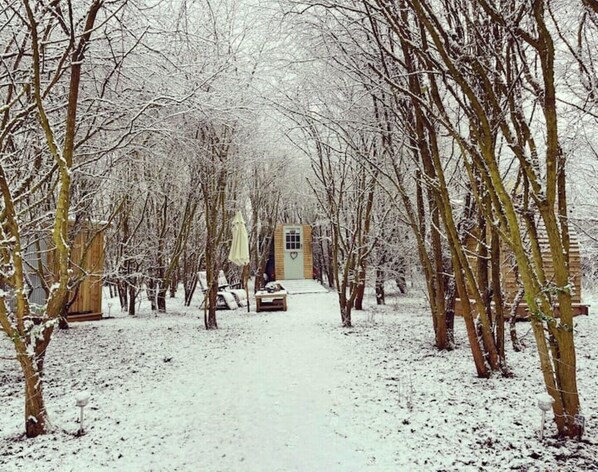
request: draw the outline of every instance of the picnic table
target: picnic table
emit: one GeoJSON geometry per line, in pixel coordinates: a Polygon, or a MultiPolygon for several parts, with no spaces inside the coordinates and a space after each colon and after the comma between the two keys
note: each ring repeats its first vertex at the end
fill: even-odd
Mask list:
{"type": "Polygon", "coordinates": [[[287,311],[287,294],[286,290],[271,291],[261,290],[255,293],[256,305],[256,312],[267,311],[287,311]]]}

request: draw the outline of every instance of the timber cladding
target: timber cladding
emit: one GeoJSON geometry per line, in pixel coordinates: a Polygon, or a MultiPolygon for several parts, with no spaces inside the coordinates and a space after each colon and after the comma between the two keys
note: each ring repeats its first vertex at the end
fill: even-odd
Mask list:
{"type": "MultiPolygon", "coordinates": [[[[511,303],[514,299],[519,289],[519,285],[517,281],[516,266],[513,255],[507,247],[503,245],[501,258],[503,262],[501,265],[501,272],[503,288],[506,303],[511,303]]],[[[570,242],[569,259],[570,277],[572,284],[572,303],[577,304],[581,304],[581,266],[580,247],[575,233],[570,229],[570,242]]],[[[538,242],[540,247],[545,275],[548,281],[554,279],[555,272],[552,258],[550,252],[549,242],[543,227],[539,227],[538,232],[538,242]]]]}
{"type": "Polygon", "coordinates": [[[303,275],[305,279],[313,279],[313,255],[312,232],[312,227],[309,225],[302,225],[280,224],[276,226],[274,234],[274,252],[275,276],[277,280],[284,280],[285,278],[284,256],[285,252],[284,229],[287,226],[301,227],[303,235],[302,245],[303,253],[303,275]]]}
{"type": "Polygon", "coordinates": [[[277,225],[275,231],[274,237],[275,251],[274,250],[275,258],[275,276],[276,280],[284,280],[284,236],[283,225],[277,225]]]}
{"type": "Polygon", "coordinates": [[[76,235],[72,245],[71,254],[71,261],[75,277],[83,276],[84,278],[75,293],[70,295],[75,297],[69,309],[69,319],[74,320],[73,315],[86,315],[86,319],[92,317],[96,318],[101,318],[102,314],[102,281],[104,266],[104,233],[91,230],[83,230],[76,235]]]}
{"type": "Polygon", "coordinates": [[[303,234],[304,242],[303,246],[304,252],[304,279],[313,279],[313,253],[312,234],[312,230],[311,226],[307,225],[303,225],[303,234]]]}
{"type": "MultiPolygon", "coordinates": [[[[501,246],[501,283],[506,310],[505,316],[508,316],[521,285],[518,279],[517,270],[514,255],[504,242],[501,246]]],[[[570,242],[569,259],[570,277],[572,284],[572,301],[574,314],[588,314],[588,306],[581,303],[581,267],[580,246],[575,233],[570,229],[570,242]]],[[[550,253],[550,249],[546,231],[542,226],[538,226],[538,238],[544,270],[547,280],[552,280],[555,274],[553,261],[550,253]]],[[[477,257],[479,232],[472,231],[470,236],[465,240],[469,260],[473,270],[477,272],[477,257]]],[[[517,317],[527,317],[527,305],[524,298],[517,309],[517,317]]],[[[461,301],[457,297],[455,309],[456,315],[462,315],[461,301]]]]}
{"type": "MultiPolygon", "coordinates": [[[[106,227],[96,223],[89,223],[72,236],[70,256],[70,262],[72,273],[71,282],[74,281],[75,289],[70,291],[69,298],[70,304],[67,317],[67,321],[85,321],[98,320],[102,318],[103,278],[105,254],[104,231],[106,227]]],[[[58,274],[57,261],[53,260],[53,250],[48,253],[48,264],[53,270],[53,278],[58,274]]]]}

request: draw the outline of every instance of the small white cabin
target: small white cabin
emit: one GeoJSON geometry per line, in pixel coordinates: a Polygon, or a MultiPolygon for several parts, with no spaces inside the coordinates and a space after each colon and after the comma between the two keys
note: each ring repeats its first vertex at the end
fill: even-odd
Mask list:
{"type": "Polygon", "coordinates": [[[312,229],[310,225],[300,224],[278,224],[275,230],[274,239],[274,254],[275,274],[276,280],[286,280],[309,279],[313,279],[313,260],[312,237],[312,229]]]}

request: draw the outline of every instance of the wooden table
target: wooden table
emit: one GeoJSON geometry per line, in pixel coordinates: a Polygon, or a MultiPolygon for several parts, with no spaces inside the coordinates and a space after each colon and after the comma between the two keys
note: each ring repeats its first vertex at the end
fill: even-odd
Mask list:
{"type": "Polygon", "coordinates": [[[274,292],[260,291],[256,292],[255,296],[256,302],[256,312],[267,311],[287,311],[287,292],[284,290],[274,292]]]}

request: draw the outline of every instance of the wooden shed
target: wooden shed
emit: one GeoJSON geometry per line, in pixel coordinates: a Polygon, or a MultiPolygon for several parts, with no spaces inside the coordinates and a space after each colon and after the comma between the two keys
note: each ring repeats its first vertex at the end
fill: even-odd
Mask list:
{"type": "MultiPolygon", "coordinates": [[[[505,315],[509,315],[520,287],[517,280],[517,268],[513,254],[504,244],[501,249],[501,283],[506,311],[505,315]]],[[[571,229],[570,236],[570,271],[572,282],[572,302],[574,315],[589,315],[589,306],[581,303],[581,266],[580,247],[575,233],[571,229]]],[[[538,235],[544,269],[548,280],[554,277],[554,268],[549,246],[548,238],[544,229],[539,226],[538,235]]],[[[468,257],[474,271],[476,266],[476,252],[477,241],[473,235],[466,240],[467,248],[472,255],[468,257]]],[[[528,307],[524,298],[517,306],[516,316],[523,318],[528,317],[528,307]]],[[[457,298],[454,312],[458,315],[462,315],[461,300],[457,298]]],[[[472,308],[475,308],[472,299],[472,308]]]]}
{"type": "Polygon", "coordinates": [[[104,261],[104,232],[99,225],[91,225],[75,234],[71,250],[71,262],[75,277],[85,276],[75,292],[70,295],[74,298],[69,308],[67,321],[81,321],[98,320],[102,318],[102,297],[104,261]]]}
{"type": "MultiPolygon", "coordinates": [[[[86,226],[74,236],[71,251],[71,265],[74,279],[83,277],[82,281],[70,296],[70,305],[67,317],[67,321],[82,321],[97,320],[102,318],[102,282],[104,266],[104,235],[103,226],[96,224],[86,226]]],[[[57,269],[53,254],[51,240],[45,232],[26,246],[25,255],[27,277],[29,288],[29,301],[36,305],[44,305],[47,300],[46,288],[53,283],[57,269]]]]}
{"type": "Polygon", "coordinates": [[[312,229],[310,225],[300,224],[278,224],[275,230],[274,237],[274,264],[275,276],[277,280],[313,279],[313,258],[312,235],[312,229]]]}

